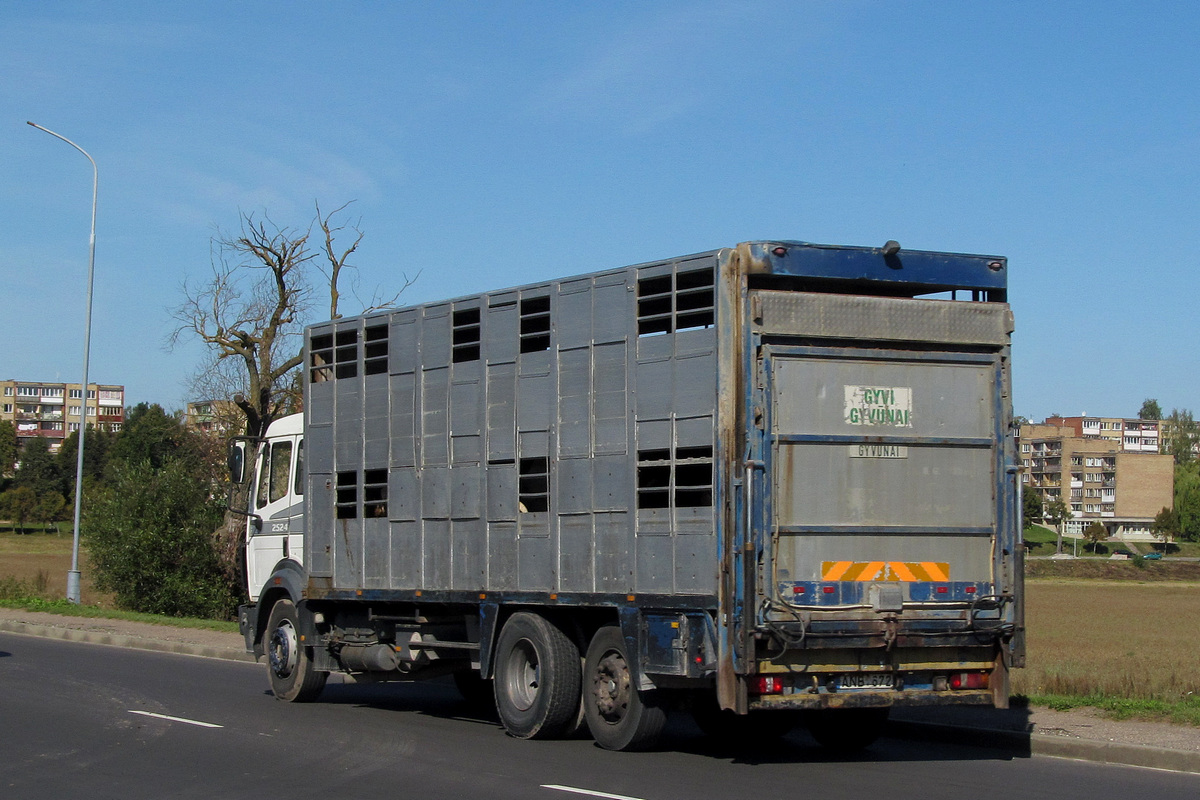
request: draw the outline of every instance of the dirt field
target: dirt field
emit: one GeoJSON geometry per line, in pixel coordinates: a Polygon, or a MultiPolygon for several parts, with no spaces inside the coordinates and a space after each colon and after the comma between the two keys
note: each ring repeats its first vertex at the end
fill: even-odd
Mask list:
{"type": "Polygon", "coordinates": [[[1014,691],[1023,694],[1056,694],[1085,695],[1096,693],[1129,698],[1178,701],[1190,692],[1200,696],[1200,590],[1200,583],[1193,582],[1036,579],[1027,581],[1028,667],[1014,672],[1014,691]]]}
{"type": "MultiPolygon", "coordinates": [[[[66,597],[67,574],[71,567],[73,538],[69,533],[20,535],[0,533],[0,579],[13,578],[34,587],[40,582],[39,574],[45,579],[46,595],[53,597],[66,597]]],[[[95,590],[87,568],[86,554],[81,554],[81,599],[84,604],[105,605],[108,601],[107,596],[95,590]]]]}

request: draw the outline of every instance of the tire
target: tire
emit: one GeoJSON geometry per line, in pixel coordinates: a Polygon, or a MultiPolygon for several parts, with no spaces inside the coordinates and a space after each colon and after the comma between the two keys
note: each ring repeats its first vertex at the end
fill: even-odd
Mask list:
{"type": "Polygon", "coordinates": [[[838,752],[847,753],[857,752],[871,745],[881,734],[888,717],[890,708],[831,709],[812,712],[808,719],[808,729],[815,740],[825,748],[838,752]]]}
{"type": "Polygon", "coordinates": [[[777,740],[791,732],[802,721],[797,713],[790,711],[761,711],[739,716],[731,711],[719,709],[710,697],[697,698],[692,708],[693,717],[697,725],[706,736],[724,745],[738,745],[757,746],[777,740]]]}
{"type": "Polygon", "coordinates": [[[630,665],[625,642],[618,626],[607,626],[599,629],[591,641],[585,661],[584,711],[588,727],[597,744],[608,750],[627,751],[649,750],[657,744],[665,725],[667,714],[655,691],[642,692],[637,689],[630,665]]]}
{"type": "Polygon", "coordinates": [[[290,702],[310,702],[319,696],[325,685],[329,673],[314,669],[311,646],[301,645],[297,631],[298,625],[298,613],[294,604],[288,599],[280,599],[272,608],[265,634],[267,638],[264,643],[268,661],[268,670],[272,691],[278,699],[290,702]]]}
{"type": "Polygon", "coordinates": [[[497,641],[493,685],[497,712],[506,731],[515,738],[530,739],[561,738],[568,734],[575,720],[580,700],[580,658],[578,648],[565,633],[540,615],[519,611],[506,622],[497,641]]]}

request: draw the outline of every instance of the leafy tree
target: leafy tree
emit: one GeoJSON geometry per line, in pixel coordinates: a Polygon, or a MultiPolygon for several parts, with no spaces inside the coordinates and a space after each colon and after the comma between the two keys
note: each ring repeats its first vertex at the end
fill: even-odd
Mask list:
{"type": "MultiPolygon", "coordinates": [[[[188,453],[190,444],[188,433],[179,419],[168,413],[158,404],[140,403],[128,411],[122,431],[113,443],[108,453],[108,460],[128,464],[145,462],[155,469],[161,468],[167,463],[188,453]]],[[[87,453],[87,447],[85,443],[85,458],[87,453]]]]}
{"type": "MultiPolygon", "coordinates": [[[[101,480],[107,462],[108,452],[114,440],[118,435],[89,426],[85,431],[84,466],[84,480],[101,480]]],[[[77,430],[67,435],[56,456],[59,473],[63,475],[73,492],[73,482],[77,467],[77,453],[79,434],[77,430]]]]}
{"type": "Polygon", "coordinates": [[[1032,490],[1027,490],[1023,492],[1022,503],[1022,530],[1033,524],[1041,522],[1043,517],[1043,502],[1040,493],[1032,490]]]}
{"type": "Polygon", "coordinates": [[[0,494],[0,517],[11,522],[18,533],[25,533],[25,522],[32,518],[38,503],[37,494],[27,486],[19,486],[0,494]]]}
{"type": "Polygon", "coordinates": [[[195,464],[186,459],[173,459],[156,469],[146,461],[114,464],[108,482],[88,505],[83,527],[97,588],[113,593],[119,606],[131,610],[175,616],[230,618],[235,612],[240,592],[221,565],[212,535],[224,515],[224,503],[209,480],[197,480],[195,464]]]}
{"type": "Polygon", "coordinates": [[[63,513],[66,507],[66,501],[63,495],[57,492],[52,492],[39,496],[31,514],[33,521],[45,524],[56,522],[63,519],[63,513]]]}
{"type": "Polygon", "coordinates": [[[1098,521],[1093,521],[1083,530],[1083,534],[1094,553],[1100,542],[1109,538],[1108,532],[1104,525],[1098,521]]]}
{"type": "Polygon", "coordinates": [[[1072,513],[1070,508],[1060,497],[1056,497],[1044,506],[1044,518],[1053,525],[1058,534],[1056,546],[1056,553],[1062,553],[1062,527],[1064,522],[1072,517],[1072,513]]]}
{"type": "Polygon", "coordinates": [[[1163,507],[1156,516],[1152,528],[1153,534],[1164,542],[1164,552],[1168,549],[1172,540],[1179,536],[1180,525],[1178,512],[1173,508],[1163,507]]]}
{"type": "Polygon", "coordinates": [[[1138,418],[1144,420],[1160,420],[1163,416],[1163,412],[1156,398],[1147,398],[1144,401],[1138,413],[1138,418]]]}
{"type": "Polygon", "coordinates": [[[56,492],[61,493],[64,487],[64,479],[54,455],[50,453],[48,440],[41,437],[31,437],[26,442],[20,454],[20,464],[15,473],[14,482],[16,486],[30,488],[36,496],[56,492]]]}
{"type": "Polygon", "coordinates": [[[12,476],[17,456],[17,443],[15,427],[10,420],[0,420],[0,477],[12,476]]]}
{"type": "Polygon", "coordinates": [[[1174,509],[1178,519],[1178,539],[1186,541],[1200,541],[1200,464],[1192,463],[1177,466],[1175,472],[1174,509]]]}
{"type": "Polygon", "coordinates": [[[1200,425],[1194,420],[1192,412],[1188,410],[1174,409],[1165,421],[1163,437],[1166,441],[1166,451],[1174,456],[1176,465],[1188,464],[1195,459],[1195,449],[1200,440],[1200,425]]]}

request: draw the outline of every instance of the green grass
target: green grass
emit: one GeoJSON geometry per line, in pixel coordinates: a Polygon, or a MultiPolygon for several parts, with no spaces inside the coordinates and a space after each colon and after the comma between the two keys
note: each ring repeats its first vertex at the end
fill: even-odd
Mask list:
{"type": "Polygon", "coordinates": [[[1200,727],[1200,695],[1191,695],[1175,701],[1118,697],[1099,693],[1086,695],[1065,695],[1057,694],[1033,695],[1026,698],[1030,704],[1062,711],[1067,711],[1078,708],[1094,708],[1101,711],[1109,718],[1120,720],[1132,719],[1154,721],[1163,721],[1200,727]]]}
{"type": "Polygon", "coordinates": [[[210,630],[222,632],[239,632],[238,624],[234,622],[189,618],[180,618],[126,611],[72,603],[60,597],[51,597],[47,589],[48,579],[41,572],[33,580],[21,580],[11,577],[0,577],[0,607],[55,614],[74,617],[131,621],[185,628],[210,630]]]}
{"type": "Polygon", "coordinates": [[[1030,525],[1023,530],[1023,539],[1027,546],[1029,555],[1048,555],[1055,552],[1057,535],[1054,531],[1039,525],[1030,525]]]}

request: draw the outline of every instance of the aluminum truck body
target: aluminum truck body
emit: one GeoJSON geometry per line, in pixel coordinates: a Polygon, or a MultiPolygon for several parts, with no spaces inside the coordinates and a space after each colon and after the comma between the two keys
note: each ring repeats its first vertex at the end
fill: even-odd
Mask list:
{"type": "Polygon", "coordinates": [[[248,648],[268,659],[273,688],[285,700],[314,698],[330,670],[383,681],[454,675],[466,695],[491,694],[507,731],[526,738],[569,735],[585,720],[602,747],[631,750],[653,745],[669,708],[688,708],[709,732],[783,730],[801,720],[827,745],[850,748],[870,742],[893,705],[1008,703],[1008,670],[1023,663],[1022,562],[1010,392],[1011,312],[1006,302],[1007,262],[999,257],[771,241],[316,324],[305,332],[304,417],[278,420],[259,444],[246,533],[251,604],[240,611],[248,648]]]}

